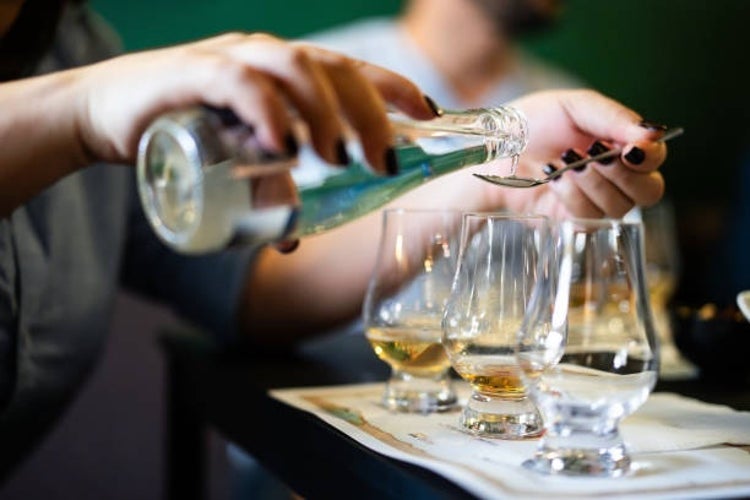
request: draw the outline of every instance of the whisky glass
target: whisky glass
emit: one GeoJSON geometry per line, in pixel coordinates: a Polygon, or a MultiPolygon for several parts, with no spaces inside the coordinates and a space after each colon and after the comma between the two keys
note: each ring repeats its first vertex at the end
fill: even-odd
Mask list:
{"type": "Polygon", "coordinates": [[[383,397],[383,405],[393,411],[424,413],[450,410],[457,405],[457,397],[449,374],[450,364],[442,345],[441,319],[449,294],[456,263],[461,216],[460,211],[388,209],[384,211],[377,259],[364,302],[363,315],[366,335],[377,356],[391,366],[391,372],[383,397]]]}
{"type": "Polygon", "coordinates": [[[645,402],[657,381],[658,361],[656,339],[645,276],[643,230],[640,222],[630,223],[614,220],[574,219],[561,223],[559,256],[550,272],[537,282],[521,330],[516,355],[531,396],[544,416],[546,431],[533,458],[524,463],[526,467],[546,474],[616,477],[626,474],[631,469],[631,459],[619,430],[619,423],[645,402]]]}
{"type": "Polygon", "coordinates": [[[463,219],[459,260],[450,298],[447,305],[443,322],[443,342],[453,367],[462,378],[471,384],[473,391],[462,411],[459,422],[463,429],[476,435],[506,439],[522,439],[538,436],[543,430],[542,419],[534,404],[527,396],[514,353],[518,334],[534,284],[549,252],[550,232],[547,219],[541,216],[513,216],[497,214],[468,213],[463,219]]]}
{"type": "Polygon", "coordinates": [[[640,208],[640,216],[644,229],[645,262],[648,287],[656,331],[660,346],[660,377],[664,379],[685,379],[694,378],[697,374],[697,368],[684,358],[675,344],[668,307],[675,290],[681,267],[681,261],[677,237],[676,224],[673,206],[668,200],[664,199],[652,206],[640,208]]]}

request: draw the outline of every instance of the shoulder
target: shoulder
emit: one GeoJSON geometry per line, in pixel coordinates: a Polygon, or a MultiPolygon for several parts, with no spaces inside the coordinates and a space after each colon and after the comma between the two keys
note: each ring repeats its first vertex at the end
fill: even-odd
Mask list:
{"type": "Polygon", "coordinates": [[[52,49],[38,67],[38,73],[44,73],[93,63],[113,57],[122,53],[122,44],[120,38],[114,30],[104,19],[85,4],[70,3],[60,21],[52,49]]]}
{"type": "Polygon", "coordinates": [[[332,50],[338,51],[357,58],[368,59],[368,56],[386,47],[398,42],[400,35],[395,19],[383,17],[365,19],[322,31],[312,33],[302,38],[308,41],[332,50]]]}

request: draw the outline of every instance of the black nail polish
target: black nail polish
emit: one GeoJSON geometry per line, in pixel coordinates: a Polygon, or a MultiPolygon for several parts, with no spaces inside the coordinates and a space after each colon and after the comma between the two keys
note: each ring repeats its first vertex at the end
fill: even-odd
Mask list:
{"type": "MultiPolygon", "coordinates": [[[[610,151],[610,148],[600,141],[596,140],[590,147],[587,151],[587,154],[591,156],[596,156],[603,153],[610,151]]],[[[602,165],[609,165],[614,161],[614,157],[605,158],[597,161],[602,165]]]]}
{"type": "Polygon", "coordinates": [[[296,156],[299,150],[298,143],[294,135],[291,132],[286,135],[284,140],[287,153],[291,156],[296,156]]]}
{"type": "Polygon", "coordinates": [[[395,176],[398,174],[399,170],[398,162],[394,148],[388,148],[385,153],[385,159],[386,169],[389,176],[395,176]]]}
{"type": "Polygon", "coordinates": [[[648,130],[657,131],[666,131],[668,127],[665,125],[656,123],[646,120],[642,120],[639,124],[639,126],[648,130]]]}
{"type": "Polygon", "coordinates": [[[300,239],[295,239],[293,240],[287,240],[276,243],[276,247],[279,252],[283,254],[287,254],[293,252],[299,247],[300,243],[300,239]]]}
{"type": "MultiPolygon", "coordinates": [[[[561,157],[562,160],[567,164],[573,163],[582,159],[582,156],[572,149],[567,149],[569,150],[565,151],[561,157]]],[[[578,172],[582,171],[587,167],[584,165],[573,169],[573,170],[578,172]]]]}
{"type": "Polygon", "coordinates": [[[549,163],[545,165],[544,165],[542,169],[543,173],[548,176],[557,171],[557,168],[553,165],[549,163]]]}
{"type": "Polygon", "coordinates": [[[336,150],[337,160],[340,165],[348,165],[351,161],[346,148],[345,142],[341,139],[339,139],[336,144],[336,150]]]}
{"type": "Polygon", "coordinates": [[[624,155],[624,158],[630,163],[634,165],[640,165],[645,159],[645,152],[641,149],[637,147],[633,147],[628,153],[624,155]]]}
{"type": "Polygon", "coordinates": [[[435,103],[433,99],[426,95],[423,95],[424,99],[427,104],[430,108],[435,116],[436,117],[442,116],[443,112],[443,110],[435,103]]]}

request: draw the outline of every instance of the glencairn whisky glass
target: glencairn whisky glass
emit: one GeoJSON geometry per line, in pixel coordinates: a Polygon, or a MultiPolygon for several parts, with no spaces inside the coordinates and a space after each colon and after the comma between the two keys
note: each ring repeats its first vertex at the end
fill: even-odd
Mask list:
{"type": "Polygon", "coordinates": [[[364,304],[363,315],[366,335],[377,356],[391,366],[391,375],[387,383],[383,397],[384,406],[395,411],[426,413],[449,410],[456,406],[457,398],[449,373],[450,364],[442,345],[441,319],[449,294],[456,263],[461,216],[460,211],[391,209],[383,211],[383,222],[376,265],[370,281],[364,304]]]}
{"type": "Polygon", "coordinates": [[[514,353],[518,334],[533,287],[549,250],[550,234],[548,220],[541,216],[515,216],[496,214],[469,213],[463,217],[460,254],[452,290],[443,321],[443,342],[453,367],[460,376],[471,384],[473,391],[459,418],[462,428],[476,435],[506,439],[522,439],[537,436],[543,431],[542,419],[533,402],[528,399],[514,353]]]}
{"type": "Polygon", "coordinates": [[[685,379],[694,378],[697,374],[697,368],[682,356],[675,343],[668,307],[676,288],[677,282],[681,269],[681,262],[677,236],[676,223],[673,206],[669,200],[664,199],[650,207],[643,207],[639,210],[644,229],[645,263],[647,280],[656,331],[660,346],[660,377],[664,379],[685,379]]]}
{"type": "Polygon", "coordinates": [[[560,250],[553,271],[538,281],[522,326],[516,353],[526,383],[545,420],[546,431],[534,457],[523,464],[530,469],[550,474],[615,477],[626,474],[631,469],[631,459],[619,430],[621,420],[632,413],[646,401],[657,380],[658,368],[657,346],[644,270],[643,228],[640,222],[630,223],[614,220],[575,219],[563,222],[560,228],[560,250]]]}

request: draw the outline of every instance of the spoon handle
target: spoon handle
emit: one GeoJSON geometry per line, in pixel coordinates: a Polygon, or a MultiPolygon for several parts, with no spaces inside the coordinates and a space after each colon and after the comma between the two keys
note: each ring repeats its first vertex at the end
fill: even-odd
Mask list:
{"type": "MultiPolygon", "coordinates": [[[[617,156],[621,154],[623,150],[622,148],[616,148],[597,155],[582,159],[569,164],[546,177],[545,180],[552,180],[558,177],[567,171],[572,169],[579,168],[588,164],[588,163],[602,160],[617,156]]],[[[680,127],[676,127],[668,130],[655,142],[665,142],[676,137],[684,133],[684,128],[680,127]]]]}

